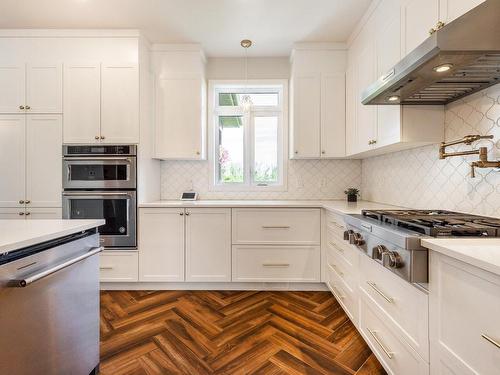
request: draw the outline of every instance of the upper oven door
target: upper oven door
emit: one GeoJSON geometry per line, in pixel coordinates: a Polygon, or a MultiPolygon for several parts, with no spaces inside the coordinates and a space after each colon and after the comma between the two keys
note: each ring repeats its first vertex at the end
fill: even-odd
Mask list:
{"type": "Polygon", "coordinates": [[[136,157],[103,157],[99,158],[93,157],[65,157],[63,160],[63,189],[136,189],[136,157]]]}
{"type": "Polygon", "coordinates": [[[107,247],[136,247],[136,191],[104,192],[76,191],[67,191],[63,193],[63,219],[105,219],[105,224],[99,227],[101,245],[107,247]]]}

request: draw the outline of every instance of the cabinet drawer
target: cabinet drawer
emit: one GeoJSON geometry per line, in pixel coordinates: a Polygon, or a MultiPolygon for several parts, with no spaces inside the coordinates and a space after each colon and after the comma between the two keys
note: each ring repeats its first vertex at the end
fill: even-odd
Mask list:
{"type": "Polygon", "coordinates": [[[353,323],[357,326],[358,324],[358,308],[358,294],[357,289],[352,289],[342,280],[337,271],[328,265],[326,266],[327,280],[327,285],[353,323]]]}
{"type": "Polygon", "coordinates": [[[328,232],[327,231],[326,239],[326,243],[327,253],[338,254],[346,262],[351,266],[357,268],[358,266],[360,251],[353,245],[351,245],[346,241],[338,239],[337,237],[328,232]]]}
{"type": "Polygon", "coordinates": [[[389,319],[400,331],[400,336],[404,337],[407,343],[412,347],[427,361],[429,360],[428,321],[428,295],[405,281],[366,256],[360,256],[360,269],[359,286],[373,302],[378,305],[385,314],[384,319],[389,319]]]}
{"type": "Polygon", "coordinates": [[[500,277],[457,260],[431,251],[430,298],[431,367],[435,373],[444,373],[443,369],[447,369],[449,374],[477,374],[488,375],[499,374],[500,358],[500,277]]]}
{"type": "Polygon", "coordinates": [[[308,282],[316,282],[320,281],[320,246],[242,246],[233,246],[232,251],[232,281],[252,282],[267,281],[285,282],[289,281],[308,282]]]}
{"type": "Polygon", "coordinates": [[[343,234],[346,229],[346,228],[343,216],[327,211],[325,217],[325,222],[327,230],[341,239],[343,239],[343,234]]]}
{"type": "Polygon", "coordinates": [[[100,282],[131,282],[138,281],[138,253],[135,251],[105,251],[100,254],[100,282]]]}
{"type": "Polygon", "coordinates": [[[421,358],[401,337],[398,331],[393,329],[392,325],[388,323],[380,309],[370,301],[368,297],[362,293],[360,300],[360,308],[359,312],[360,316],[359,329],[376,356],[388,372],[395,375],[401,374],[408,375],[425,375],[429,374],[429,364],[421,358]]]}
{"type": "Polygon", "coordinates": [[[233,240],[233,244],[283,244],[306,245],[320,245],[320,209],[272,209],[233,209],[232,236],[233,240]]]}
{"type": "Polygon", "coordinates": [[[326,262],[327,266],[334,270],[336,273],[349,288],[350,290],[355,291],[358,286],[358,279],[359,269],[353,266],[345,261],[342,255],[337,252],[333,252],[329,247],[326,254],[326,262]]]}

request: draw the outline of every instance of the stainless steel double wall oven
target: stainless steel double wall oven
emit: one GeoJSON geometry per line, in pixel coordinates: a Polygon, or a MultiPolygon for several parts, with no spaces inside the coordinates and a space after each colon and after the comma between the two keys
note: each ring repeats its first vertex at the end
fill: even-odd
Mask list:
{"type": "Polygon", "coordinates": [[[63,150],[63,219],[105,219],[107,223],[99,228],[101,245],[107,248],[130,249],[135,249],[137,245],[136,226],[137,209],[136,200],[136,191],[137,187],[136,168],[136,145],[64,145],[63,150]]]}

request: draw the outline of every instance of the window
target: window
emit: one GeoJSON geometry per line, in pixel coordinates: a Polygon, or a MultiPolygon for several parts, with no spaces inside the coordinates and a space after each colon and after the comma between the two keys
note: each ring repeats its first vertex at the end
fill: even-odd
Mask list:
{"type": "Polygon", "coordinates": [[[209,118],[211,122],[211,187],[215,190],[253,191],[258,190],[283,190],[286,186],[286,160],[285,139],[286,135],[284,130],[286,102],[286,81],[247,82],[230,82],[211,81],[209,88],[209,102],[211,113],[209,118]]]}

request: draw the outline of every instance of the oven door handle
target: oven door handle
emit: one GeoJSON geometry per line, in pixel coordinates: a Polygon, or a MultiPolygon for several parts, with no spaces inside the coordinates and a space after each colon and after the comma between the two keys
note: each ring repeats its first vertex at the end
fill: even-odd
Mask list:
{"type": "Polygon", "coordinates": [[[126,161],[130,163],[133,161],[130,157],[107,157],[103,158],[87,157],[71,157],[69,158],[64,158],[65,161],[69,163],[76,161],[95,161],[103,163],[101,164],[106,164],[107,161],[126,161]]]}
{"type": "Polygon", "coordinates": [[[63,192],[62,195],[65,196],[115,196],[131,196],[131,194],[126,192],[63,192]]]}
{"type": "Polygon", "coordinates": [[[33,283],[57,272],[63,269],[73,265],[95,255],[104,250],[104,247],[91,248],[87,253],[86,253],[48,269],[20,280],[11,280],[7,285],[14,287],[26,287],[33,283]]]}

